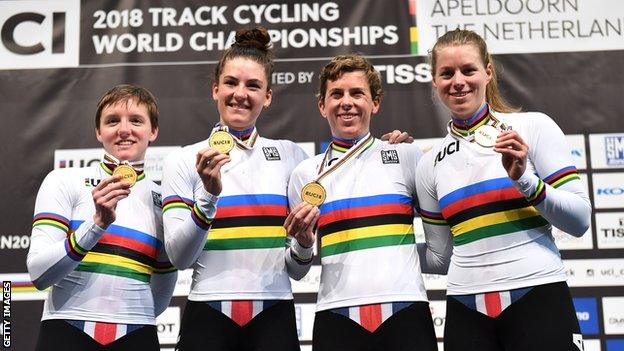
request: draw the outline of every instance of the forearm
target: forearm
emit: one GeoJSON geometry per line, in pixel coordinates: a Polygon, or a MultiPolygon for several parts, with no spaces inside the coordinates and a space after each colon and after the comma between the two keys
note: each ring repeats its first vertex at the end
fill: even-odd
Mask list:
{"type": "Polygon", "coordinates": [[[216,207],[217,197],[209,194],[205,192],[204,196],[199,196],[197,201],[189,207],[190,204],[185,205],[183,200],[166,202],[164,206],[163,214],[165,245],[167,253],[172,263],[179,269],[184,269],[190,267],[197,259],[205,244],[210,224],[216,213],[216,207]]]}
{"type": "Polygon", "coordinates": [[[286,254],[285,256],[287,272],[292,279],[299,280],[303,278],[309,271],[312,263],[313,253],[313,247],[305,248],[298,243],[296,239],[291,238],[289,247],[286,250],[286,254]]]}
{"type": "Polygon", "coordinates": [[[71,234],[64,239],[58,240],[52,238],[60,233],[51,233],[59,230],[48,226],[35,226],[33,229],[31,247],[27,256],[27,265],[29,273],[34,285],[39,289],[44,289],[59,282],[76,268],[84,257],[96,244],[105,231],[89,221],[83,223],[71,234]]]}
{"type": "MultiPolygon", "coordinates": [[[[589,199],[585,193],[581,190],[579,185],[567,184],[566,189],[552,187],[530,172],[525,172],[514,184],[516,187],[539,212],[541,216],[554,226],[574,236],[579,237],[585,233],[590,226],[591,207],[589,199]]],[[[579,182],[578,179],[570,182],[579,182]]]]}

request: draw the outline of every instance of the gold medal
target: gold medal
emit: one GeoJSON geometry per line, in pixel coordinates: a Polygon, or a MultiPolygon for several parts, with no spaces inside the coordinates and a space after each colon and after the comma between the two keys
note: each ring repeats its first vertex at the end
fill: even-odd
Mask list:
{"type": "Polygon", "coordinates": [[[234,138],[227,132],[219,130],[214,132],[209,138],[209,145],[221,153],[226,154],[230,152],[233,148],[235,144],[234,138]]]}
{"type": "Polygon", "coordinates": [[[498,129],[490,125],[482,125],[476,129],[474,135],[474,139],[476,143],[483,147],[490,148],[494,146],[499,133],[498,129]]]}
{"type": "Polygon", "coordinates": [[[320,183],[316,182],[310,182],[305,185],[301,191],[301,196],[302,200],[312,205],[317,206],[321,205],[325,201],[326,197],[326,191],[320,183]]]}
{"type": "Polygon", "coordinates": [[[138,178],[136,171],[130,166],[128,165],[120,165],[115,168],[113,172],[113,176],[121,175],[121,181],[127,183],[132,187],[136,182],[138,178]]]}

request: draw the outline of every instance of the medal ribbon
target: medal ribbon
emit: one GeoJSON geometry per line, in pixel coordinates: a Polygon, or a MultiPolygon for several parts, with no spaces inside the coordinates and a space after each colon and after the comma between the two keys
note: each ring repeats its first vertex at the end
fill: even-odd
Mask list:
{"type": "Polygon", "coordinates": [[[337,162],[326,168],[325,169],[325,165],[329,159],[329,156],[331,152],[332,147],[331,143],[328,147],[326,151],[321,164],[318,171],[318,175],[314,181],[314,182],[318,183],[329,174],[345,164],[349,161],[372,145],[374,141],[374,137],[369,133],[359,141],[344,154],[337,162]]]}
{"type": "Polygon", "coordinates": [[[247,140],[243,141],[239,139],[236,135],[229,132],[228,126],[218,124],[212,129],[211,135],[217,131],[224,131],[229,133],[233,138],[236,144],[241,148],[247,150],[252,150],[255,143],[259,135],[255,126],[254,126],[250,136],[247,140]]]}
{"type": "Polygon", "coordinates": [[[105,153],[103,157],[102,161],[112,172],[118,165],[127,165],[133,168],[137,173],[138,176],[143,172],[144,168],[144,160],[130,162],[125,160],[121,161],[109,153],[105,153]]]}

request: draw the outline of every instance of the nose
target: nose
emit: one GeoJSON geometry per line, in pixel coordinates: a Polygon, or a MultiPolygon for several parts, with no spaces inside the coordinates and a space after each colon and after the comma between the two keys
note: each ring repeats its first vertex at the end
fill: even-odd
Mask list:
{"type": "Polygon", "coordinates": [[[463,87],[465,84],[465,76],[459,72],[453,76],[452,83],[452,85],[455,87],[463,87]]]}
{"type": "Polygon", "coordinates": [[[233,93],[234,98],[240,100],[240,99],[244,99],[246,96],[245,87],[242,85],[238,85],[234,90],[234,95],[233,93]]]}
{"type": "Polygon", "coordinates": [[[118,126],[119,126],[118,130],[118,134],[123,137],[131,134],[131,123],[128,119],[122,118],[118,126]]]}
{"type": "Polygon", "coordinates": [[[353,101],[352,97],[348,94],[344,94],[341,99],[340,101],[340,105],[344,110],[348,110],[352,108],[353,106],[353,101]]]}

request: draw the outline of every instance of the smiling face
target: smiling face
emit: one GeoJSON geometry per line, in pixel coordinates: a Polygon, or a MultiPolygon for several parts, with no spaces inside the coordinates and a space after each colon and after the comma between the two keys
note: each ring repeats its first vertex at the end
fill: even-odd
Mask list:
{"type": "Polygon", "coordinates": [[[101,142],[106,152],[120,160],[135,161],[143,160],[149,143],[155,140],[158,134],[158,127],[152,127],[147,108],[144,104],[137,104],[134,99],[129,99],[117,102],[102,109],[99,125],[96,129],[96,136],[99,142],[101,142]]]}
{"type": "Polygon", "coordinates": [[[369,132],[371,116],[378,112],[380,104],[379,99],[373,99],[369,85],[368,79],[363,71],[355,71],[351,72],[344,72],[335,80],[327,80],[325,96],[319,100],[319,109],[322,116],[328,120],[333,135],[345,139],[353,139],[361,136],[369,132]]]}
{"type": "Polygon", "coordinates": [[[236,57],[225,62],[222,72],[217,83],[213,83],[213,99],[216,101],[221,123],[236,130],[245,130],[254,126],[263,108],[270,105],[272,96],[272,92],[268,87],[268,83],[265,70],[262,65],[255,61],[244,57],[236,57]]]}
{"type": "Polygon", "coordinates": [[[486,88],[492,77],[491,63],[485,66],[477,48],[473,45],[449,45],[436,49],[436,65],[434,73],[433,84],[441,100],[451,111],[456,118],[469,119],[486,101],[486,88]]]}

